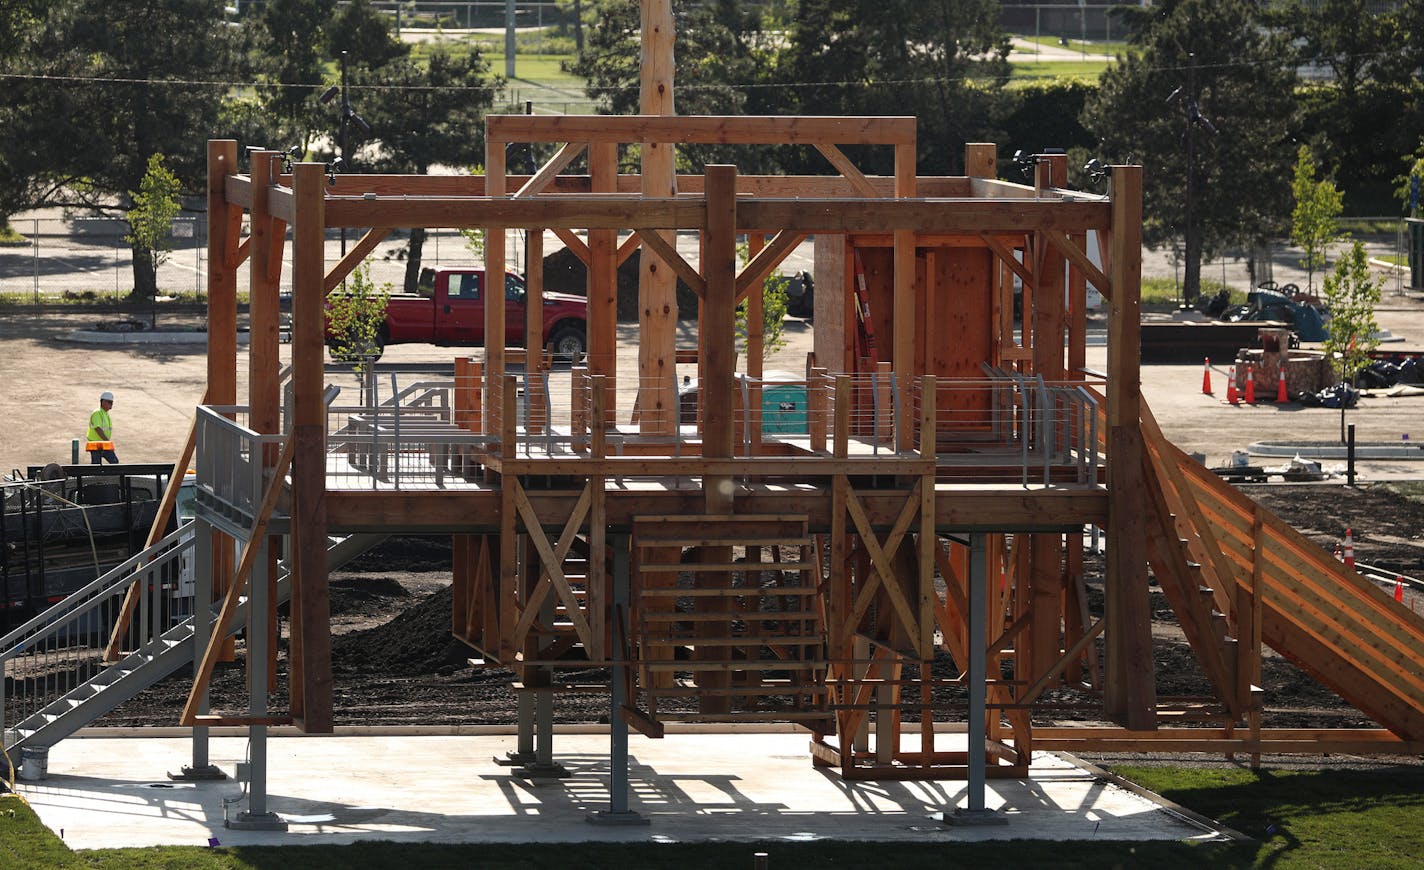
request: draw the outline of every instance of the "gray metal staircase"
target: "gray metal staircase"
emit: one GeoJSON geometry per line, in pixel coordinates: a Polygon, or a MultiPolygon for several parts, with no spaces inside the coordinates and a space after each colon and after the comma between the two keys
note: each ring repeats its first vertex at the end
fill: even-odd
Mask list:
{"type": "MultiPolygon", "coordinates": [[[[161,627],[170,621],[174,597],[162,594],[177,588],[182,559],[192,559],[196,541],[191,522],[0,639],[0,676],[8,676],[6,693],[11,706],[20,708],[20,719],[0,734],[13,759],[22,746],[52,746],[194,661],[194,617],[182,618],[166,630],[161,627]],[[130,587],[137,582],[143,591],[133,623],[140,639],[137,649],[116,663],[104,667],[100,662],[108,627],[130,587]],[[76,684],[60,694],[67,681],[76,684]]],[[[360,534],[336,540],[328,547],[328,566],[333,571],[385,539],[385,534],[360,534]]],[[[290,580],[283,564],[278,582],[278,602],[290,597],[290,580]]],[[[229,630],[234,634],[245,622],[246,602],[243,598],[229,630]]]]}

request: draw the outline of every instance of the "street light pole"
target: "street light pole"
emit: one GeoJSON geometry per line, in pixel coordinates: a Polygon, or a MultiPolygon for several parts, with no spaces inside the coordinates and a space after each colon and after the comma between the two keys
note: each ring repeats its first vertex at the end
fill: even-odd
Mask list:
{"type": "MultiPolygon", "coordinates": [[[[347,133],[349,118],[352,112],[349,100],[349,91],[347,73],[347,62],[348,52],[344,50],[340,53],[341,90],[341,101],[338,137],[338,158],[344,168],[346,164],[347,152],[347,133]]],[[[340,249],[343,259],[346,253],[346,230],[344,226],[340,230],[340,249]]]]}

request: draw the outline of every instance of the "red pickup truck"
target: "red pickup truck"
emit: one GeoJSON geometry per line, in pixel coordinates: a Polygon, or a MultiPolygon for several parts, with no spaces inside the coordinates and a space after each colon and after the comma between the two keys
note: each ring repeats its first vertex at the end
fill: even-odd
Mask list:
{"type": "MultiPolygon", "coordinates": [[[[378,330],[374,355],[378,357],[386,344],[427,343],[446,346],[483,346],[485,338],[484,270],[473,268],[440,268],[433,271],[433,281],[422,284],[418,295],[400,294],[390,296],[387,302],[385,321],[378,330]]],[[[543,342],[552,345],[557,358],[575,359],[586,351],[587,301],[583,296],[546,292],[543,296],[543,342]]],[[[505,275],[505,297],[506,347],[524,347],[526,332],[526,284],[522,277],[511,273],[505,275]]],[[[328,328],[327,343],[334,350],[333,338],[328,328]]]]}

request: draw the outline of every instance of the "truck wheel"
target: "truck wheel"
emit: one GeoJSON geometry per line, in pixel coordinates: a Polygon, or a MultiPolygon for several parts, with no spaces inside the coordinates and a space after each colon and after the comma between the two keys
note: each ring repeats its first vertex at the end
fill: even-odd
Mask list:
{"type": "Polygon", "coordinates": [[[565,359],[576,361],[585,353],[587,348],[584,330],[571,324],[556,328],[550,339],[556,359],[565,359]]]}

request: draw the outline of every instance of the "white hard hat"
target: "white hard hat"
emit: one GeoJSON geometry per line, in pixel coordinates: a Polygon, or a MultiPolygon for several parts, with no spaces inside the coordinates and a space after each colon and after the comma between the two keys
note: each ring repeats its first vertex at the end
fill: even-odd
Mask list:
{"type": "Polygon", "coordinates": [[[114,401],[114,397],[112,392],[106,391],[100,395],[100,401],[114,401]]]}

